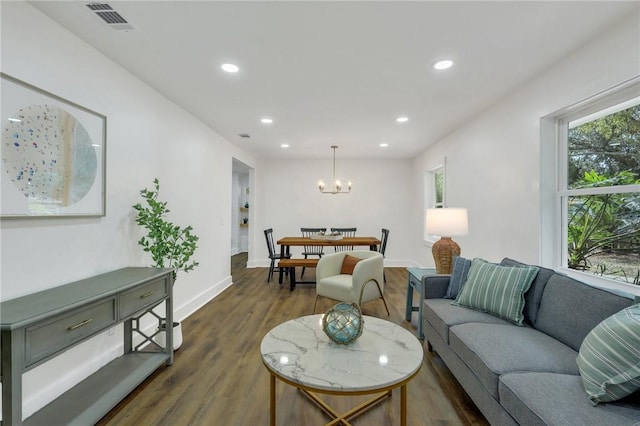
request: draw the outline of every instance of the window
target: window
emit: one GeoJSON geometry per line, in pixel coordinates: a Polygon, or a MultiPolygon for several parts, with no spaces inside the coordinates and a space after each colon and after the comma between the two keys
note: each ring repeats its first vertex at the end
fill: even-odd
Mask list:
{"type": "MultiPolygon", "coordinates": [[[[426,210],[429,208],[443,208],[446,206],[445,189],[445,164],[441,164],[426,172],[425,173],[425,205],[424,207],[425,217],[423,217],[423,226],[426,222],[426,210]]],[[[439,236],[428,235],[425,228],[424,233],[424,239],[426,242],[431,244],[438,240],[439,236]]]]}
{"type": "Polygon", "coordinates": [[[444,174],[443,167],[440,167],[432,173],[433,175],[433,185],[432,189],[434,196],[432,207],[439,208],[444,208],[444,174]]]}
{"type": "Polygon", "coordinates": [[[554,217],[556,233],[555,238],[557,262],[560,267],[631,285],[640,285],[640,105],[639,88],[637,84],[591,102],[586,102],[577,110],[567,112],[557,118],[558,140],[558,177],[554,203],[556,207],[554,217]]]}

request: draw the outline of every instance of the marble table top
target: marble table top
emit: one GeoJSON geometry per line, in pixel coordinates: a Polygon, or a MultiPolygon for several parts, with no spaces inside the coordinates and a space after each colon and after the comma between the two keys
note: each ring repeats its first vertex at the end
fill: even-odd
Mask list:
{"type": "Polygon", "coordinates": [[[392,387],[412,377],[421,368],[423,357],[423,349],[421,343],[413,334],[401,327],[388,321],[364,315],[364,327],[362,335],[354,342],[349,345],[339,345],[330,340],[322,330],[322,314],[316,314],[291,320],[274,327],[263,339],[261,345],[261,353],[264,364],[276,375],[293,383],[318,391],[324,390],[336,392],[365,392],[392,387]]]}

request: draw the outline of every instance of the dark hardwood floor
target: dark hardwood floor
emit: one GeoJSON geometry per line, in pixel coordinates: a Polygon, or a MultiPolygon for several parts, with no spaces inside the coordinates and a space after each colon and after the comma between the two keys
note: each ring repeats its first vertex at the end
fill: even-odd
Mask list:
{"type": "MultiPolygon", "coordinates": [[[[300,285],[291,293],[286,285],[278,286],[277,277],[270,283],[266,282],[267,268],[245,269],[246,254],[238,254],[231,259],[234,285],[183,321],[184,344],[176,353],[173,366],[160,368],[97,424],[104,426],[137,425],[269,425],[269,375],[261,361],[259,349],[262,338],[271,328],[289,319],[312,313],[315,294],[314,285],[300,285]]],[[[408,425],[488,425],[486,421],[437,355],[426,351],[421,371],[408,385],[408,425]]],[[[415,333],[416,312],[410,324],[404,320],[407,272],[405,268],[386,268],[385,295],[391,314],[388,318],[381,301],[372,301],[362,307],[364,314],[387,319],[415,333]]],[[[321,411],[293,387],[277,382],[277,425],[320,425],[330,421],[321,411]]],[[[399,389],[395,389],[392,398],[353,421],[354,425],[390,426],[399,424],[399,389]]],[[[363,401],[366,397],[323,396],[337,411],[345,411],[363,401]]],[[[316,312],[323,312],[336,302],[322,299],[316,312]]],[[[314,274],[316,270],[308,269],[305,278],[314,274]]]]}

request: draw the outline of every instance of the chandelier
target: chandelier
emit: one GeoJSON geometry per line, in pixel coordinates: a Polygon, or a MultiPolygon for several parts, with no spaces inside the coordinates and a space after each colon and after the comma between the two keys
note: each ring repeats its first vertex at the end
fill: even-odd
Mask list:
{"type": "Polygon", "coordinates": [[[318,180],[318,187],[321,193],[328,194],[339,194],[350,193],[352,184],[350,181],[347,184],[347,189],[343,190],[342,182],[338,179],[336,179],[335,166],[335,150],[339,147],[334,145],[330,147],[333,149],[333,173],[332,178],[333,188],[325,190],[325,184],[323,180],[318,180]]]}

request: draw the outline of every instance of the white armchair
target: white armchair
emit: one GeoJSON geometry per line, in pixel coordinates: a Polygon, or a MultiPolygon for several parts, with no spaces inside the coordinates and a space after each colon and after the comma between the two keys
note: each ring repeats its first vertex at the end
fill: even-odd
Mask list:
{"type": "Polygon", "coordinates": [[[314,314],[316,309],[318,298],[322,296],[342,302],[363,304],[371,300],[382,298],[388,315],[390,314],[384,297],[383,256],[380,252],[360,250],[362,251],[345,251],[324,255],[319,261],[316,268],[316,298],[314,306],[314,314]],[[352,274],[341,274],[344,257],[348,255],[362,259],[355,266],[352,274]],[[360,301],[361,289],[366,284],[362,294],[362,299],[360,301]]]}

